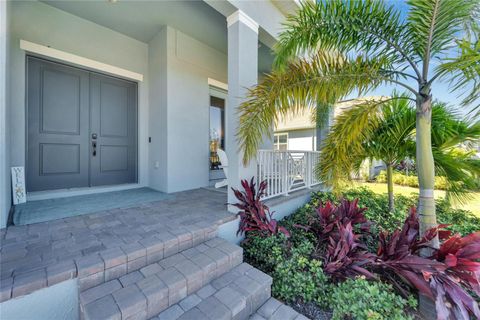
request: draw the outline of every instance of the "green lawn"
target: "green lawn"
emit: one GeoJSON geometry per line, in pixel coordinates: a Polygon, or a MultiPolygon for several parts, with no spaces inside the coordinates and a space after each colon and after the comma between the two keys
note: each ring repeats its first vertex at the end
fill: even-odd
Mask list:
{"type": "MultiPolygon", "coordinates": [[[[472,192],[472,199],[465,204],[453,203],[453,207],[468,210],[475,214],[475,215],[480,216],[480,192],[472,192]]],[[[380,183],[368,183],[352,182],[353,186],[364,186],[370,189],[374,192],[379,194],[387,192],[387,188],[386,184],[380,183]]],[[[394,185],[394,193],[409,196],[413,193],[418,194],[418,189],[404,186],[394,185]]],[[[445,197],[445,191],[439,190],[435,190],[435,198],[445,197]]]]}

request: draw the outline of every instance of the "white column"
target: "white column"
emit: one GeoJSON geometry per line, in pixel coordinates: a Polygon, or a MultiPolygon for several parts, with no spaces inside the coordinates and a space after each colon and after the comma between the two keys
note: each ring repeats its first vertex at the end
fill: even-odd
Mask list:
{"type": "MultiPolygon", "coordinates": [[[[240,183],[241,179],[249,179],[256,174],[256,162],[254,158],[248,165],[244,166],[242,162],[243,153],[240,150],[236,136],[239,123],[238,107],[245,99],[247,93],[247,89],[258,83],[258,24],[243,12],[239,10],[227,17],[228,35],[228,97],[226,111],[226,151],[229,163],[228,174],[228,184],[229,188],[228,199],[228,204],[237,202],[230,188],[240,188],[240,183]]],[[[234,211],[234,208],[229,207],[229,210],[234,211]]]]}

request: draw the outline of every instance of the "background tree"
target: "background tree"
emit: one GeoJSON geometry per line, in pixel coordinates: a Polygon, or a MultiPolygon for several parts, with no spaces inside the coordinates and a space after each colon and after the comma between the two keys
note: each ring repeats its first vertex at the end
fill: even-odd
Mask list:
{"type": "MultiPolygon", "coordinates": [[[[387,189],[389,197],[389,210],[393,212],[394,206],[393,181],[393,168],[406,158],[415,159],[416,155],[415,137],[416,109],[408,98],[393,95],[393,99],[386,101],[367,101],[347,109],[338,116],[324,144],[321,163],[317,170],[318,175],[327,179],[331,177],[339,180],[333,181],[328,181],[330,185],[338,185],[345,179],[350,179],[350,172],[358,172],[363,162],[367,159],[378,159],[383,161],[387,168],[387,189]],[[345,135],[353,130],[361,133],[353,148],[349,143],[350,139],[345,139],[345,135]],[[366,118],[367,122],[357,122],[357,118],[366,118]],[[348,127],[348,133],[343,132],[348,127]]],[[[475,159],[469,152],[460,152],[457,146],[480,140],[480,121],[473,123],[462,119],[444,104],[440,103],[434,103],[432,109],[433,126],[432,131],[432,143],[433,155],[437,174],[443,176],[447,179],[447,197],[462,201],[468,195],[468,191],[477,187],[477,182],[480,177],[480,159],[475,159]]]]}
{"type": "MultiPolygon", "coordinates": [[[[471,63],[480,53],[477,49],[469,51],[468,55],[461,49],[476,43],[477,39],[463,38],[466,30],[474,30],[478,24],[479,0],[408,0],[409,10],[405,18],[397,10],[381,1],[330,0],[304,2],[298,12],[289,18],[277,46],[275,63],[277,68],[250,92],[250,98],[241,107],[241,116],[238,137],[244,151],[244,162],[254,156],[264,134],[270,134],[271,121],[276,121],[279,114],[285,115],[289,110],[297,111],[302,108],[333,103],[356,90],[360,95],[383,84],[394,84],[411,93],[416,103],[416,155],[420,194],[418,205],[418,210],[421,220],[421,232],[436,225],[435,204],[433,195],[435,171],[431,139],[432,115],[432,85],[440,79],[452,81],[452,88],[471,95],[480,91],[480,77],[472,69],[471,63]],[[433,59],[438,66],[433,70],[432,63],[433,59]]],[[[354,132],[346,137],[354,140],[362,133],[354,132]]],[[[438,239],[431,244],[438,247],[438,239]]],[[[367,121],[362,118],[356,121],[367,121]]]]}

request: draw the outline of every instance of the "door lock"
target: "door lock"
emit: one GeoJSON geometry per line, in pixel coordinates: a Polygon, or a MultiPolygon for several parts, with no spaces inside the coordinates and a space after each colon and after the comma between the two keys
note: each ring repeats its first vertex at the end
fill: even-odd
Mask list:
{"type": "Polygon", "coordinates": [[[96,138],[97,140],[97,135],[96,133],[92,133],[91,137],[92,139],[92,156],[96,156],[96,151],[97,143],[96,138]]]}

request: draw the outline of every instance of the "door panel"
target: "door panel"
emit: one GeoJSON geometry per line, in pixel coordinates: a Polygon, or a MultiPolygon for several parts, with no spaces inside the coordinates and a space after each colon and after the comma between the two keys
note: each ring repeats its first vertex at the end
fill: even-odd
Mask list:
{"type": "Polygon", "coordinates": [[[137,112],[136,95],[137,89],[135,83],[97,74],[91,74],[90,81],[90,123],[91,127],[90,146],[91,161],[90,178],[91,186],[127,183],[137,182],[137,149],[136,144],[137,138],[136,134],[137,112]]]}
{"type": "Polygon", "coordinates": [[[27,132],[27,191],[33,191],[77,187],[84,187],[89,185],[88,167],[89,163],[88,144],[89,126],[89,72],[32,57],[27,57],[27,121],[28,125],[27,132]]]}

